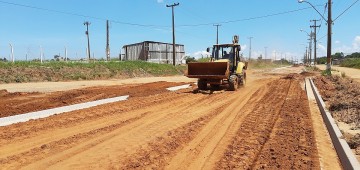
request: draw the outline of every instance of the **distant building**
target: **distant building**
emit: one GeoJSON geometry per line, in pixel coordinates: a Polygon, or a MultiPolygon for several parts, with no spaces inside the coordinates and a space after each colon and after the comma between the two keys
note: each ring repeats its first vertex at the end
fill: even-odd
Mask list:
{"type": "MultiPolygon", "coordinates": [[[[123,46],[123,50],[124,54],[122,55],[121,56],[121,60],[142,60],[150,62],[159,63],[165,63],[172,64],[173,62],[173,45],[169,43],[156,42],[152,41],[146,41],[138,43],[123,46]]],[[[185,55],[184,45],[179,44],[175,44],[175,48],[176,54],[175,60],[176,64],[181,64],[183,59],[184,59],[185,55]]]]}

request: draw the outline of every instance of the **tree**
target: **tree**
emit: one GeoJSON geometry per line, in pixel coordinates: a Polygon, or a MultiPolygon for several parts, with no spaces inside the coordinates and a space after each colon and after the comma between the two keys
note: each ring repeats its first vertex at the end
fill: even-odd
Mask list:
{"type": "Polygon", "coordinates": [[[54,59],[55,61],[59,61],[60,60],[60,56],[58,55],[54,55],[54,59]]]}
{"type": "Polygon", "coordinates": [[[7,60],[4,56],[3,60],[1,57],[0,60],[0,61],[5,62],[7,62],[7,60]]]}
{"type": "Polygon", "coordinates": [[[185,57],[186,61],[186,64],[190,62],[196,62],[196,59],[193,57],[187,56],[185,57]]]}
{"type": "Polygon", "coordinates": [[[339,59],[344,58],[344,53],[342,52],[339,52],[335,53],[333,56],[332,54],[332,59],[339,59]]]}
{"type": "Polygon", "coordinates": [[[359,52],[355,52],[355,53],[350,54],[352,55],[348,55],[344,58],[360,58],[360,53],[359,52]]]}

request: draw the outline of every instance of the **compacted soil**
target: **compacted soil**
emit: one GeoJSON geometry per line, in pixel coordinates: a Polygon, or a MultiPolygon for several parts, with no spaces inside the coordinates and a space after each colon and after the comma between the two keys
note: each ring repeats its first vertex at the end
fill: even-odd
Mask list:
{"type": "Polygon", "coordinates": [[[157,82],[138,85],[113,86],[109,87],[96,87],[52,93],[35,93],[15,94],[3,92],[0,100],[7,111],[2,111],[2,116],[17,114],[75,103],[122,95],[130,95],[128,100],[65,113],[41,119],[0,127],[0,159],[1,169],[17,169],[21,168],[30,169],[320,169],[321,156],[318,151],[309,105],[303,85],[303,76],[296,74],[269,78],[256,76],[248,77],[247,84],[234,92],[223,90],[227,87],[222,87],[218,90],[197,91],[196,86],[174,92],[166,91],[166,87],[178,85],[182,83],[157,82]],[[12,106],[3,101],[12,102],[12,106]]]}

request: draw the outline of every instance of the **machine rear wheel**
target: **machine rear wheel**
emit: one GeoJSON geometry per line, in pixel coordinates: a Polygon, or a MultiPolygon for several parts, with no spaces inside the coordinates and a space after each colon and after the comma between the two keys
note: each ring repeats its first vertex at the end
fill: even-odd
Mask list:
{"type": "Polygon", "coordinates": [[[206,90],[207,88],[207,82],[206,81],[202,79],[198,79],[197,86],[198,84],[198,89],[201,90],[206,90]]]}
{"type": "Polygon", "coordinates": [[[232,91],[236,91],[236,90],[238,87],[238,77],[235,75],[231,75],[229,79],[229,90],[232,91]]]}
{"type": "Polygon", "coordinates": [[[210,84],[211,88],[216,90],[220,88],[220,85],[218,84],[210,84]]]}

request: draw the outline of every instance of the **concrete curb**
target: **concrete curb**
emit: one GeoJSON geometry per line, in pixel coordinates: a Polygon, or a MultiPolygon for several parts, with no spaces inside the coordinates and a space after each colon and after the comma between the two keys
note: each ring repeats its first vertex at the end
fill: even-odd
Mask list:
{"type": "Polygon", "coordinates": [[[172,91],[176,91],[181,89],[185,89],[190,87],[190,84],[185,84],[187,85],[184,85],[172,87],[167,88],[167,90],[172,91]]]}
{"type": "Polygon", "coordinates": [[[123,96],[105,99],[89,102],[72,105],[61,107],[45,110],[23,114],[6,117],[0,118],[0,126],[5,126],[10,125],[16,123],[24,122],[28,121],[32,119],[36,119],[48,117],[52,115],[68,112],[83,109],[92,107],[104,104],[116,102],[126,100],[130,96],[126,95],[128,96],[123,96]]]}
{"type": "Polygon", "coordinates": [[[306,79],[306,81],[310,81],[311,87],[318,105],[324,121],[335,149],[337,153],[340,160],[341,164],[345,170],[352,169],[360,170],[360,165],[352,151],[347,143],[343,138],[343,136],[335,121],[328,110],[326,109],[325,104],[320,95],[315,85],[314,84],[312,79],[306,79]]]}
{"type": "MultiPolygon", "coordinates": [[[[52,115],[64,113],[82,109],[84,109],[104,104],[116,102],[126,100],[128,99],[129,95],[125,96],[122,96],[111,98],[94,101],[72,105],[55,108],[51,109],[33,112],[22,114],[6,117],[0,118],[0,127],[22,122],[25,122],[34,119],[36,119],[48,117],[52,115]]],[[[186,84],[184,85],[167,88],[167,90],[172,91],[176,91],[181,89],[185,89],[190,87],[190,84],[186,84]]]]}

